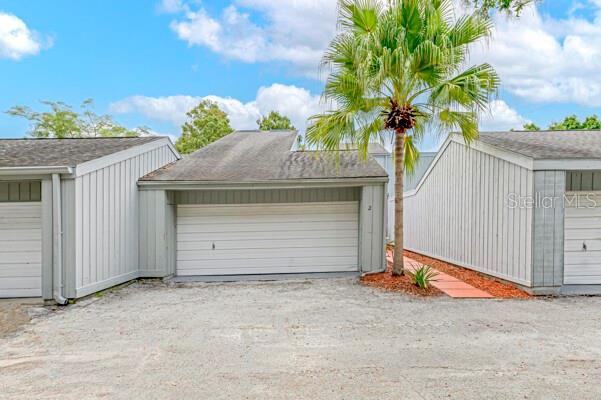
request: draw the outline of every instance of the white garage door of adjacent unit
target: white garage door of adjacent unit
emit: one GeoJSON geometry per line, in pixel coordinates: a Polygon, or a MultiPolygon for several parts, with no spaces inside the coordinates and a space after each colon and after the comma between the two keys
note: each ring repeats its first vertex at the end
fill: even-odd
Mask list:
{"type": "Polygon", "coordinates": [[[41,240],[42,236],[41,223],[41,203],[0,203],[0,298],[15,297],[41,297],[41,240]]]}
{"type": "Polygon", "coordinates": [[[358,253],[359,207],[358,202],[319,203],[216,205],[179,205],[177,211],[177,274],[181,276],[212,275],[266,274],[358,271],[358,253]]]}
{"type": "Polygon", "coordinates": [[[567,197],[571,200],[566,202],[565,213],[564,284],[601,284],[601,194],[590,195],[582,194],[577,195],[578,199],[576,201],[573,193],[567,197]]]}

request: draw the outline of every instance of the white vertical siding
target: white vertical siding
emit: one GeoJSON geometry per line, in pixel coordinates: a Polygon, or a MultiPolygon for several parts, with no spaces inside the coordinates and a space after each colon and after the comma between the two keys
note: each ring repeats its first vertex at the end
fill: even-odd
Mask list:
{"type": "Polygon", "coordinates": [[[74,241],[69,243],[74,243],[74,279],[75,297],[80,297],[137,277],[139,273],[138,250],[138,195],[137,180],[144,175],[176,160],[176,156],[167,145],[74,178],[74,241]]]}
{"type": "Polygon", "coordinates": [[[533,193],[533,174],[530,170],[456,142],[450,142],[434,165],[432,171],[414,194],[406,195],[404,204],[405,248],[525,285],[531,285],[532,275],[532,209],[528,207],[510,207],[510,194],[522,198],[531,198],[533,193]]]}

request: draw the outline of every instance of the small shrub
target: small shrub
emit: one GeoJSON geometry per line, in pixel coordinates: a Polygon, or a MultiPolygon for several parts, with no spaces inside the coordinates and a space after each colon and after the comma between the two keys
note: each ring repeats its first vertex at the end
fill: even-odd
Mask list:
{"type": "Polygon", "coordinates": [[[417,286],[423,289],[428,289],[430,282],[434,280],[434,279],[438,274],[432,267],[425,265],[417,269],[416,268],[413,278],[413,283],[417,286]]]}

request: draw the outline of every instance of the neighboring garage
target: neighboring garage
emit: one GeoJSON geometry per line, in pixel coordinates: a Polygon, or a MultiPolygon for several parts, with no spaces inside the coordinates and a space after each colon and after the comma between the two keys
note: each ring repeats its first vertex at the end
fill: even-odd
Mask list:
{"type": "Polygon", "coordinates": [[[0,298],[13,297],[41,297],[63,303],[69,298],[81,297],[140,276],[138,265],[138,201],[137,178],[178,159],[178,155],[168,138],[156,137],[133,138],[39,139],[0,139],[0,298]]]}
{"type": "Polygon", "coordinates": [[[140,220],[147,222],[141,233],[142,269],[181,276],[215,276],[311,273],[371,272],[384,270],[385,223],[387,174],[374,159],[360,160],[356,152],[342,151],[337,154],[295,150],[296,132],[268,132],[243,131],[233,133],[178,162],[151,173],[140,180],[142,210],[148,217],[140,220]]]}
{"type": "Polygon", "coordinates": [[[41,181],[22,181],[4,182],[0,181],[0,298],[7,297],[40,297],[42,293],[42,225],[41,189],[41,181]]]}
{"type": "Polygon", "coordinates": [[[459,135],[452,134],[443,145],[416,188],[405,193],[405,248],[517,283],[536,293],[601,293],[601,131],[574,131],[518,132],[481,132],[480,140],[467,146],[459,135]]]}

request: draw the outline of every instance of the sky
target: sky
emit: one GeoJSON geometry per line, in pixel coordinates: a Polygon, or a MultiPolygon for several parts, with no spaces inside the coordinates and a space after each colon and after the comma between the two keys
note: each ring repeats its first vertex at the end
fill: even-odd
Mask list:
{"type": "MultiPolygon", "coordinates": [[[[118,122],[128,127],[147,126],[157,133],[177,138],[188,111],[204,98],[215,100],[227,112],[235,129],[255,129],[258,117],[275,110],[289,116],[296,127],[303,132],[308,117],[325,110],[320,95],[326,77],[318,68],[320,58],[336,31],[336,0],[142,0],[130,1],[108,0],[0,0],[0,138],[25,137],[29,129],[28,122],[3,113],[14,105],[26,105],[42,111],[41,100],[59,100],[75,106],[90,98],[94,99],[96,112],[112,114],[118,122]]],[[[470,63],[488,62],[495,67],[502,80],[501,89],[480,121],[481,130],[507,130],[531,121],[543,127],[570,114],[581,116],[601,113],[601,0],[545,0],[525,10],[518,20],[495,14],[495,31],[491,40],[471,49],[470,63]]],[[[434,150],[441,138],[432,135],[419,144],[422,150],[434,150]]]]}

